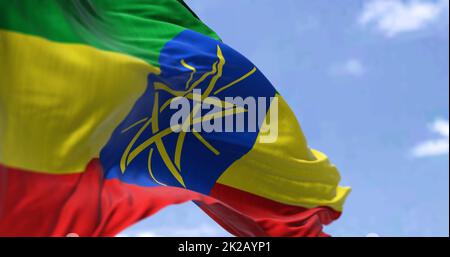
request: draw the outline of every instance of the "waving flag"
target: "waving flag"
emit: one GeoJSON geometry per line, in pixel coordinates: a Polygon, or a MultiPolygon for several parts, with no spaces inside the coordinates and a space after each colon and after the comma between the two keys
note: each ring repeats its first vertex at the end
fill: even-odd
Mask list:
{"type": "Polygon", "coordinates": [[[338,218],[350,189],[339,186],[340,174],[323,153],[309,148],[294,114],[272,85],[250,61],[224,43],[188,9],[181,0],[66,0],[18,1],[0,0],[0,236],[64,236],[72,232],[84,236],[111,236],[166,206],[192,200],[211,217],[232,234],[239,236],[322,236],[322,226],[338,218]],[[181,113],[173,106],[184,107],[190,107],[179,123],[174,124],[175,117],[181,113]]]}

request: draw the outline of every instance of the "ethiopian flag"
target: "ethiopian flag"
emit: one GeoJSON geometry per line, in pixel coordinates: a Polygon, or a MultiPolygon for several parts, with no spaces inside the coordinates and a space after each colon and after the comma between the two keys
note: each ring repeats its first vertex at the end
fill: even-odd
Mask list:
{"type": "Polygon", "coordinates": [[[129,226],[169,205],[192,201],[226,230],[237,236],[323,236],[322,228],[340,216],[349,188],[339,186],[340,175],[324,154],[309,148],[293,112],[271,84],[254,64],[227,45],[181,1],[173,0],[0,0],[0,236],[65,236],[70,233],[86,236],[113,236],[129,226]],[[185,99],[192,110],[178,127],[172,125],[179,99],[185,99]],[[213,123],[220,120],[234,121],[231,126],[213,123]],[[198,127],[203,124],[214,126],[214,130],[198,127]],[[206,111],[200,101],[210,107],[206,111]],[[247,124],[241,128],[238,121],[247,124]]]}

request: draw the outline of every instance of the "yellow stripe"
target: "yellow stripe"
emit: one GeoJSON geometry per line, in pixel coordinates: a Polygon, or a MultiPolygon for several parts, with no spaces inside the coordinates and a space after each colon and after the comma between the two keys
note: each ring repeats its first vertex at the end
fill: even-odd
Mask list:
{"type": "Polygon", "coordinates": [[[69,173],[83,171],[87,163],[93,158],[98,157],[101,147],[105,144],[115,128],[128,114],[137,98],[144,93],[147,83],[147,75],[152,72],[159,73],[158,69],[136,58],[121,54],[99,50],[89,46],[74,44],[57,43],[38,37],[0,30],[0,163],[10,166],[44,173],[69,173]]]}
{"type": "MultiPolygon", "coordinates": [[[[344,201],[351,188],[338,187],[340,176],[336,168],[330,163],[325,155],[315,150],[309,150],[300,127],[294,115],[285,101],[278,95],[278,127],[279,131],[277,140],[272,143],[261,143],[258,138],[250,152],[231,165],[220,178],[217,182],[238,189],[270,199],[281,203],[309,208],[320,206],[328,206],[341,212],[344,201]]],[[[271,108],[276,108],[272,104],[271,108]]]]}

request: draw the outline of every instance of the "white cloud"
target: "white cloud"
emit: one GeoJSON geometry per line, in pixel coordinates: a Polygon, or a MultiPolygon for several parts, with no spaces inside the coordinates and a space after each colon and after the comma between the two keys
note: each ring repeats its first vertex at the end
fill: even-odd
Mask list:
{"type": "Polygon", "coordinates": [[[430,131],[440,135],[440,138],[428,140],[419,144],[411,150],[414,157],[423,157],[443,155],[449,155],[449,121],[447,120],[437,119],[435,122],[429,125],[430,131]]]}
{"type": "Polygon", "coordinates": [[[449,138],[449,121],[441,120],[443,119],[437,119],[430,127],[430,129],[434,132],[439,134],[444,137],[449,138]]]}
{"type": "Polygon", "coordinates": [[[365,236],[368,237],[380,237],[379,234],[375,233],[369,233],[365,236]]]}
{"type": "Polygon", "coordinates": [[[357,77],[364,75],[364,74],[366,70],[364,66],[361,61],[355,58],[351,58],[341,64],[335,65],[331,68],[331,73],[334,75],[347,75],[357,77]]]}
{"type": "Polygon", "coordinates": [[[448,17],[449,4],[448,0],[410,0],[406,1],[402,0],[372,0],[365,5],[362,13],[359,17],[359,23],[364,26],[369,25],[374,25],[378,31],[382,32],[386,37],[393,37],[401,33],[415,31],[422,29],[437,21],[442,15],[446,13],[448,17]]]}
{"type": "Polygon", "coordinates": [[[351,75],[358,76],[363,75],[364,71],[365,73],[365,69],[364,67],[360,61],[356,59],[350,59],[345,63],[344,67],[343,67],[346,72],[351,75]]]}

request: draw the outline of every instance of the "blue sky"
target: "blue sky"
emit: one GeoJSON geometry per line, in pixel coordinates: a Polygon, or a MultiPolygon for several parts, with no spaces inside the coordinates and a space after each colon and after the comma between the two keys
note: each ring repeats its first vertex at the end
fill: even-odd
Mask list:
{"type": "MultiPolygon", "coordinates": [[[[370,233],[382,236],[449,236],[449,72],[449,7],[447,0],[421,0],[411,1],[365,0],[316,1],[304,0],[190,0],[186,1],[202,20],[217,32],[225,42],[252,60],[277,88],[296,113],[311,147],[325,152],[341,171],[343,185],[352,185],[353,191],[348,199],[341,219],[327,227],[325,231],[335,236],[365,236],[370,233]]],[[[123,232],[127,236],[225,236],[229,235],[192,204],[187,204],[170,207],[123,232]]]]}

